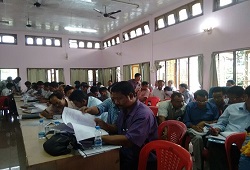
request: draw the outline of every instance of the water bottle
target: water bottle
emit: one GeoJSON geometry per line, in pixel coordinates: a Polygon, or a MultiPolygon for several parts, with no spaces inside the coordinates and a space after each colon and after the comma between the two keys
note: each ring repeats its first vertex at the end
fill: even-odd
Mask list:
{"type": "Polygon", "coordinates": [[[25,93],[23,98],[24,100],[24,105],[27,105],[28,103],[28,95],[26,94],[25,93]]]}
{"type": "Polygon", "coordinates": [[[38,127],[39,125],[38,130],[38,138],[40,139],[44,139],[45,137],[45,129],[44,122],[43,121],[45,120],[41,119],[40,118],[39,123],[38,127]]]}
{"type": "Polygon", "coordinates": [[[95,132],[94,147],[95,149],[99,149],[102,148],[102,140],[101,135],[102,137],[102,132],[100,126],[96,126],[95,128],[96,128],[95,132]]]}

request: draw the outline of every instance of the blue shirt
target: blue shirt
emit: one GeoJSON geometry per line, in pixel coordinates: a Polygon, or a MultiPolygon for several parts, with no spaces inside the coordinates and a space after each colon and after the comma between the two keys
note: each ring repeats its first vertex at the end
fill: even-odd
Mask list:
{"type": "Polygon", "coordinates": [[[245,102],[241,103],[238,103],[229,105],[225,111],[223,113],[218,120],[218,122],[212,127],[217,128],[218,128],[222,131],[240,132],[244,132],[246,128],[250,126],[250,113],[246,108],[245,102]]]}
{"type": "Polygon", "coordinates": [[[198,108],[197,103],[198,102],[191,102],[186,105],[186,110],[185,112],[183,121],[189,129],[191,126],[192,125],[197,125],[199,122],[204,121],[210,121],[217,120],[219,116],[219,113],[216,105],[212,104],[213,103],[206,102],[206,107],[202,108],[203,109],[198,108]]]}
{"type": "Polygon", "coordinates": [[[98,105],[102,103],[102,101],[94,97],[90,96],[89,95],[88,100],[87,107],[97,106],[98,105]]]}
{"type": "Polygon", "coordinates": [[[113,103],[111,98],[109,98],[105,100],[104,99],[103,103],[102,103],[98,105],[97,104],[98,111],[99,109],[99,114],[101,114],[105,112],[108,112],[107,123],[110,124],[115,124],[116,121],[120,111],[118,107],[115,107],[117,106],[113,103]]]}

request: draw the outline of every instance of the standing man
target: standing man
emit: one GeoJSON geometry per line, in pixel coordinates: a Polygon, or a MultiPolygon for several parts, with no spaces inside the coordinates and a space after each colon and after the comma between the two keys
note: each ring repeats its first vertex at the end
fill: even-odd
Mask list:
{"type": "Polygon", "coordinates": [[[227,80],[226,86],[229,87],[237,85],[236,84],[234,80],[227,80]]]}
{"type": "Polygon", "coordinates": [[[219,113],[217,108],[214,104],[207,102],[208,98],[208,94],[206,90],[199,90],[194,93],[194,96],[195,102],[191,102],[187,104],[183,122],[185,123],[188,129],[187,132],[191,139],[191,141],[193,145],[193,150],[195,161],[196,166],[198,170],[201,170],[203,166],[202,157],[202,152],[204,148],[203,136],[202,136],[196,132],[203,132],[203,129],[205,125],[205,123],[212,123],[216,122],[219,116],[219,113]]]}
{"type": "Polygon", "coordinates": [[[176,87],[174,85],[174,81],[172,80],[170,80],[166,83],[168,83],[168,88],[169,86],[172,90],[173,91],[177,91],[176,87]]]}
{"type": "Polygon", "coordinates": [[[133,88],[134,87],[136,93],[141,87],[141,74],[140,73],[136,73],[134,76],[134,79],[127,80],[132,84],[133,88]]]}
{"type": "Polygon", "coordinates": [[[106,143],[114,145],[122,145],[122,148],[120,150],[120,170],[137,170],[138,167],[139,155],[141,149],[145,144],[158,138],[157,131],[157,121],[149,107],[137,100],[134,89],[130,82],[125,81],[121,81],[114,85],[111,89],[111,96],[114,103],[122,110],[118,116],[117,121],[115,125],[107,125],[107,124],[100,126],[105,130],[115,135],[102,136],[102,140],[106,143]]]}

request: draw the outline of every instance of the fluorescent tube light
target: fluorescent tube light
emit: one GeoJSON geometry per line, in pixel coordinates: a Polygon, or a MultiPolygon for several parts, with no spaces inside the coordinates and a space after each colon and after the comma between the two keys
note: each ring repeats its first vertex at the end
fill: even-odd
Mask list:
{"type": "Polygon", "coordinates": [[[97,30],[84,28],[78,27],[64,27],[65,30],[72,31],[86,32],[94,33],[98,31],[97,30]]]}

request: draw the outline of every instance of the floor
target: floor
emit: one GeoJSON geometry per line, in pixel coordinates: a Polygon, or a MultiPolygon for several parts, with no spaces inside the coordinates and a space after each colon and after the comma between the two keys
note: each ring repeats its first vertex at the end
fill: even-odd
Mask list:
{"type": "Polygon", "coordinates": [[[7,110],[4,111],[0,110],[0,170],[25,170],[25,154],[23,142],[22,137],[18,116],[12,113],[11,113],[7,110]]]}

